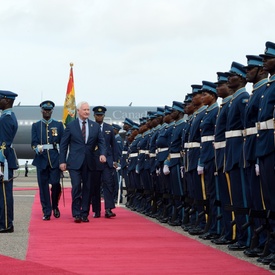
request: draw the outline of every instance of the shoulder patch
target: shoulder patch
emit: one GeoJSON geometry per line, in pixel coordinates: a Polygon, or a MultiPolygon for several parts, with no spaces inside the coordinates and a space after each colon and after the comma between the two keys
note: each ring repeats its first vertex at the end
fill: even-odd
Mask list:
{"type": "Polygon", "coordinates": [[[242,103],[246,103],[244,104],[248,103],[249,99],[247,98],[248,99],[244,99],[243,98],[242,103]]]}

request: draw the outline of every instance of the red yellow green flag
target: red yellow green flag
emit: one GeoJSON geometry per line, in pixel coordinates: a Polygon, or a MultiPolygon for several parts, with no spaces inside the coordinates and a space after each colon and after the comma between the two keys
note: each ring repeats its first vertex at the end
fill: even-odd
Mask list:
{"type": "Polygon", "coordinates": [[[68,82],[66,96],[64,104],[63,113],[63,123],[66,127],[67,124],[75,119],[76,119],[76,112],[75,93],[74,87],[73,68],[73,63],[70,63],[71,68],[70,69],[69,81],[68,82]]]}

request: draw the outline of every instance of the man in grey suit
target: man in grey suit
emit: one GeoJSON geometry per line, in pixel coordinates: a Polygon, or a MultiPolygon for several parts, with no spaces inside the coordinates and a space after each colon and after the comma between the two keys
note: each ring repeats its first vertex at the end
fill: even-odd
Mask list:
{"type": "Polygon", "coordinates": [[[95,149],[98,148],[99,154],[99,162],[102,163],[106,162],[106,150],[105,141],[102,135],[99,124],[88,119],[90,114],[90,105],[86,102],[80,102],[77,107],[78,118],[67,125],[62,138],[60,146],[60,168],[62,171],[69,170],[72,187],[72,214],[76,223],[85,222],[89,222],[88,217],[90,209],[91,189],[93,182],[91,175],[91,171],[93,169],[93,164],[92,155],[95,149]],[[68,150],[69,151],[68,158],[67,155],[68,150]]]}

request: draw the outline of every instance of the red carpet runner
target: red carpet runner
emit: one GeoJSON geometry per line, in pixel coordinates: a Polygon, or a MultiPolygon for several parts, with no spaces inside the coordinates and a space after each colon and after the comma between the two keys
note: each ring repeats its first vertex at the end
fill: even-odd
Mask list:
{"type": "MultiPolygon", "coordinates": [[[[29,246],[26,261],[35,262],[53,268],[63,269],[61,270],[81,274],[205,274],[238,274],[242,275],[247,274],[270,274],[270,272],[238,259],[174,232],[150,221],[135,213],[123,208],[117,208],[113,211],[117,214],[117,218],[107,219],[103,217],[96,219],[91,218],[89,223],[75,224],[71,215],[71,208],[70,189],[65,189],[66,207],[63,207],[62,198],[60,204],[61,218],[56,220],[53,216],[50,221],[42,221],[42,216],[38,193],[35,198],[29,230],[30,232],[29,246]]],[[[49,274],[63,274],[53,272],[49,269],[49,274]]]]}

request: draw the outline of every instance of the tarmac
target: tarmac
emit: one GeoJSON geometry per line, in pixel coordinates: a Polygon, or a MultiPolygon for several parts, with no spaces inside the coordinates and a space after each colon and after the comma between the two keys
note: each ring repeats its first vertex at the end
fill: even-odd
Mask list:
{"type": "MultiPolygon", "coordinates": [[[[29,230],[28,231],[34,197],[38,189],[36,174],[36,170],[31,168],[27,178],[24,175],[24,170],[18,170],[19,172],[15,171],[15,176],[17,176],[14,180],[14,233],[0,234],[0,254],[18,259],[25,260],[28,247],[29,230]]],[[[242,251],[229,251],[225,245],[217,246],[207,240],[202,240],[197,236],[193,236],[182,230],[181,226],[171,226],[164,223],[160,223],[155,219],[142,215],[145,218],[157,223],[161,226],[190,238],[194,239],[206,245],[222,251],[235,257],[253,264],[270,271],[275,274],[275,271],[270,270],[268,265],[263,265],[257,262],[257,258],[250,258],[244,255],[242,251]]],[[[67,174],[63,180],[64,187],[71,187],[70,180],[67,174]]],[[[123,202],[119,207],[125,207],[123,202]]],[[[132,211],[126,208],[127,211],[132,211]]],[[[42,217],[42,211],[41,213],[41,219],[42,217]]],[[[140,215],[138,212],[134,212],[140,215]]]]}

